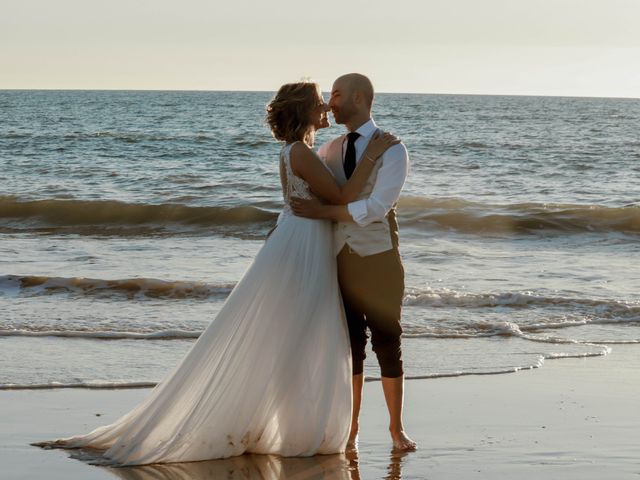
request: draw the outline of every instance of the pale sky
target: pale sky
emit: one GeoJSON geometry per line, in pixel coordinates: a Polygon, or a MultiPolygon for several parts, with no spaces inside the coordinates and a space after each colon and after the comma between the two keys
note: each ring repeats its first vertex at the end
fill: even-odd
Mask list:
{"type": "Polygon", "coordinates": [[[356,70],[369,76],[379,92],[399,92],[640,97],[640,0],[400,0],[390,1],[326,0],[315,3],[298,0],[172,0],[0,0],[0,89],[35,89],[276,90],[281,84],[307,77],[319,82],[326,91],[338,75],[356,70]]]}

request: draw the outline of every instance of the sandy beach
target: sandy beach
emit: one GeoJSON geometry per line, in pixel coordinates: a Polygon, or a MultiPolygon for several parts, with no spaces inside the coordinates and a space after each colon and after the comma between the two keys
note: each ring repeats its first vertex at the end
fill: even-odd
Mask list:
{"type": "Polygon", "coordinates": [[[407,382],[406,428],[420,445],[419,451],[404,455],[392,454],[387,436],[385,406],[379,382],[366,383],[359,452],[357,458],[340,455],[295,459],[251,455],[232,459],[161,467],[110,469],[92,466],[70,458],[66,451],[46,451],[30,446],[30,442],[85,432],[97,426],[111,421],[128,410],[149,392],[145,389],[123,390],[93,390],[77,389],[4,391],[0,393],[0,477],[10,479],[161,479],[212,479],[216,478],[241,479],[293,478],[298,479],[344,478],[357,479],[431,479],[500,478],[555,479],[638,478],[640,467],[637,453],[640,418],[637,407],[637,394],[640,381],[640,358],[636,347],[617,345],[607,357],[547,361],[543,368],[503,375],[471,376],[407,382]]]}

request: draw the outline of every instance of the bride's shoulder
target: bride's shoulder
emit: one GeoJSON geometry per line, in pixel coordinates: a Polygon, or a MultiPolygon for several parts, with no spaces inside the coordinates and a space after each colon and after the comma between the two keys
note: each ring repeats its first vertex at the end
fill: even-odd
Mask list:
{"type": "Polygon", "coordinates": [[[298,152],[310,150],[310,148],[305,142],[301,141],[296,141],[292,143],[291,142],[290,147],[292,152],[298,152]]]}
{"type": "Polygon", "coordinates": [[[298,142],[292,145],[290,153],[290,162],[293,170],[296,175],[301,174],[309,168],[313,168],[316,163],[322,163],[319,157],[313,149],[303,142],[298,142]]]}
{"type": "Polygon", "coordinates": [[[290,155],[293,162],[295,158],[296,159],[303,159],[313,157],[315,156],[315,151],[305,143],[300,141],[291,144],[290,155]]]}

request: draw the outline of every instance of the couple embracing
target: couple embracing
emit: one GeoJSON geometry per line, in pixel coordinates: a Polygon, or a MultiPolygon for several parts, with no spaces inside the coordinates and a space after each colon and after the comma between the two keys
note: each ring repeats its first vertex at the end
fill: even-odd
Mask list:
{"type": "Polygon", "coordinates": [[[195,461],[255,453],[301,456],[337,453],[356,446],[364,377],[365,346],[369,335],[381,369],[382,385],[390,416],[390,434],[395,449],[412,451],[417,445],[403,432],[402,417],[404,378],[401,350],[401,307],[404,290],[404,273],[399,253],[395,208],[409,168],[406,148],[394,136],[380,131],[370,116],[375,92],[368,78],[359,74],[347,74],[334,81],[329,104],[325,104],[318,84],[307,82],[283,85],[267,107],[267,120],[275,138],[285,143],[280,154],[280,173],[285,205],[274,230],[217,315],[183,359],[141,404],[113,423],[85,435],[37,444],[44,447],[90,448],[97,464],[126,465],[195,461]],[[316,153],[312,148],[316,130],[328,126],[327,110],[350,132],[325,144],[316,153]]]}

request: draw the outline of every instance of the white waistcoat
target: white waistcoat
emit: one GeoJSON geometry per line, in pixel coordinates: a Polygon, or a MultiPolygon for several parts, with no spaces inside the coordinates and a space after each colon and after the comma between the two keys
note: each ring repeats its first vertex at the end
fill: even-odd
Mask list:
{"type": "MultiPolygon", "coordinates": [[[[336,255],[338,254],[346,244],[354,251],[361,256],[368,256],[383,252],[397,247],[397,225],[395,219],[395,204],[386,218],[363,227],[354,222],[338,222],[334,224],[334,239],[336,255]],[[392,234],[396,241],[392,240],[392,234]]],[[[342,159],[342,146],[346,135],[342,135],[331,142],[327,151],[325,162],[332,172],[338,184],[342,186],[347,182],[342,159]]],[[[377,162],[363,189],[357,198],[359,200],[368,198],[374,187],[381,162],[377,162]]]]}

